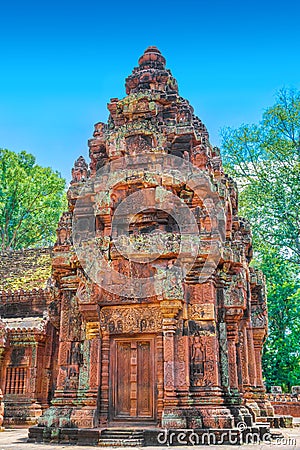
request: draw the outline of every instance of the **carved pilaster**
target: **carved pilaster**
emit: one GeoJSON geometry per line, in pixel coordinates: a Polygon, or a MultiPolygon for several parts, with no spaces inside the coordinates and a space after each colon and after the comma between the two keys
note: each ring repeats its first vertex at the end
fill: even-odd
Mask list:
{"type": "Polygon", "coordinates": [[[177,318],[178,313],[182,308],[182,301],[174,299],[175,300],[165,300],[161,301],[160,305],[161,311],[163,317],[162,322],[163,341],[164,363],[164,386],[165,396],[173,405],[176,397],[175,388],[175,342],[174,338],[176,330],[177,324],[177,318]]]}
{"type": "Polygon", "coordinates": [[[2,426],[4,418],[4,411],[3,394],[1,388],[0,389],[0,432],[5,430],[4,429],[2,426]]]}
{"type": "Polygon", "coordinates": [[[250,384],[252,387],[256,386],[257,375],[255,359],[254,345],[253,341],[253,337],[252,328],[247,328],[246,332],[247,332],[248,355],[248,362],[249,378],[250,384]]]}
{"type": "Polygon", "coordinates": [[[262,377],[262,349],[264,341],[265,335],[265,329],[263,328],[253,328],[253,332],[254,352],[255,356],[256,374],[257,374],[256,381],[256,386],[259,387],[264,388],[262,377]]]}
{"type": "Polygon", "coordinates": [[[249,379],[248,361],[249,359],[248,355],[247,334],[246,326],[244,322],[243,322],[240,329],[239,334],[238,350],[239,354],[241,376],[241,380],[242,388],[248,390],[250,382],[249,379]]]}
{"type": "Polygon", "coordinates": [[[171,403],[173,403],[176,396],[175,391],[175,361],[174,346],[175,344],[174,339],[176,328],[176,319],[172,318],[163,318],[162,326],[163,334],[164,360],[164,388],[165,392],[166,400],[172,399],[171,403]]]}
{"type": "Polygon", "coordinates": [[[235,298],[233,297],[230,302],[232,304],[228,306],[229,300],[226,306],[225,318],[227,325],[228,354],[229,374],[229,378],[230,388],[236,391],[238,390],[238,378],[237,355],[238,331],[239,327],[239,323],[243,313],[243,310],[241,306],[239,307],[235,306],[235,298]]]}
{"type": "Polygon", "coordinates": [[[89,395],[97,396],[98,392],[98,388],[100,384],[100,365],[101,343],[101,339],[99,329],[99,323],[95,322],[88,322],[87,325],[87,333],[86,337],[90,342],[90,370],[89,374],[90,390],[89,395]]]}
{"type": "Polygon", "coordinates": [[[230,387],[234,389],[238,389],[238,382],[237,363],[236,346],[238,338],[238,327],[236,323],[227,323],[227,327],[228,349],[228,353],[229,371],[229,375],[230,387]]]}
{"type": "Polygon", "coordinates": [[[109,332],[102,332],[101,358],[102,363],[101,368],[101,381],[100,414],[100,426],[106,426],[108,421],[109,399],[109,359],[110,347],[109,332]]]}
{"type": "MultiPolygon", "coordinates": [[[[5,349],[4,347],[0,347],[0,390],[4,382],[4,363],[3,365],[4,357],[4,353],[5,349]]],[[[4,386],[3,387],[4,389],[4,386]]]]}

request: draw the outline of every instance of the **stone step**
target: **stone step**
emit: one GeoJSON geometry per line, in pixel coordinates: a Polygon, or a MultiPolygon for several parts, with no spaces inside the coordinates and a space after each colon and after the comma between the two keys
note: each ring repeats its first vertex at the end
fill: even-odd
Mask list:
{"type": "Polygon", "coordinates": [[[282,432],[278,431],[270,430],[271,439],[273,440],[275,439],[279,439],[284,438],[284,436],[282,432]]]}
{"type": "Polygon", "coordinates": [[[115,433],[122,434],[130,434],[130,435],[135,433],[139,434],[138,433],[142,434],[143,432],[143,430],[139,430],[121,429],[105,429],[100,433],[105,434],[115,433]]]}
{"type": "Polygon", "coordinates": [[[133,432],[127,431],[123,430],[125,431],[102,431],[101,433],[101,437],[112,436],[118,436],[121,438],[127,437],[129,438],[134,437],[138,437],[142,438],[143,436],[143,432],[141,431],[137,432],[133,432]]]}
{"type": "Polygon", "coordinates": [[[134,447],[139,446],[143,446],[144,443],[143,432],[142,430],[115,429],[114,429],[106,429],[102,431],[98,443],[99,446],[106,446],[104,447],[113,446],[113,447],[120,446],[129,446],[134,447]]]}
{"type": "Polygon", "coordinates": [[[143,439],[143,434],[129,435],[131,434],[124,434],[112,433],[110,434],[101,434],[100,438],[117,439],[143,439]]]}
{"type": "Polygon", "coordinates": [[[98,446],[109,447],[116,447],[125,446],[136,447],[143,446],[144,444],[144,440],[142,439],[116,439],[104,438],[100,438],[98,442],[98,446]]]}

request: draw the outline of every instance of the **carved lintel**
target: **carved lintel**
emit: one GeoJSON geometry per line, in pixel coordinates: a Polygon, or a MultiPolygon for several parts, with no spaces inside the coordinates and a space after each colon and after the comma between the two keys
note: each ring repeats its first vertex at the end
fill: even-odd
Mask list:
{"type": "Polygon", "coordinates": [[[161,330],[162,316],[159,306],[151,305],[144,307],[140,307],[136,306],[132,307],[102,307],[100,313],[100,325],[102,332],[107,332],[111,334],[129,333],[152,332],[158,332],[161,330]]]}

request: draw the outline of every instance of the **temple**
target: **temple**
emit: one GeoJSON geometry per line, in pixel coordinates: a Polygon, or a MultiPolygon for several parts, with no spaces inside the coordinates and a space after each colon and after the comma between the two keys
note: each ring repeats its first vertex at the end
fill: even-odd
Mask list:
{"type": "Polygon", "coordinates": [[[59,220],[56,246],[43,254],[51,257],[52,275],[46,284],[15,292],[7,289],[2,292],[0,302],[0,332],[1,384],[7,409],[7,420],[16,423],[20,414],[26,423],[35,423],[38,416],[38,425],[30,429],[30,440],[55,439],[62,442],[79,442],[90,437],[96,441],[113,439],[113,430],[140,430],[137,438],[154,443],[159,429],[212,430],[216,433],[237,427],[242,422],[248,431],[268,429],[268,420],[274,413],[263,384],[261,358],[267,327],[265,284],[262,274],[249,266],[252,255],[250,224],[238,215],[238,195],[236,183],[224,173],[219,149],[210,144],[207,129],[194,112],[188,101],[179,95],[176,81],[165,65],[165,59],[156,47],[149,47],[140,58],[137,66],[126,80],[126,96],[122,99],[112,98],[108,106],[110,114],[107,123],[97,122],[89,147],[90,164],[81,157],[75,162],[68,194],[68,209],[59,220]]]}

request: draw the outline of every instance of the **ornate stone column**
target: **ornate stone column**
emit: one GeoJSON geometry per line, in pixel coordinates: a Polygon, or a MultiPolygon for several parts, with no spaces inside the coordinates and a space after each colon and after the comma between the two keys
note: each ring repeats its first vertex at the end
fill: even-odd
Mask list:
{"type": "Polygon", "coordinates": [[[256,401],[256,389],[257,377],[254,346],[253,339],[253,331],[250,324],[248,322],[246,330],[248,360],[247,362],[249,378],[249,387],[245,395],[246,404],[250,409],[255,418],[260,416],[260,410],[256,401]]]}
{"type": "Polygon", "coordinates": [[[254,352],[255,357],[256,375],[256,387],[263,388],[264,390],[264,386],[262,376],[262,349],[265,337],[265,329],[263,328],[253,328],[253,332],[254,352]]]}
{"type": "Polygon", "coordinates": [[[232,305],[231,307],[227,307],[225,315],[227,334],[228,355],[229,373],[229,385],[231,393],[238,393],[238,379],[237,356],[237,350],[238,334],[239,322],[241,318],[243,313],[243,308],[232,305]]]}
{"type": "Polygon", "coordinates": [[[232,405],[235,419],[235,425],[242,421],[250,426],[252,425],[252,417],[249,411],[245,406],[245,401],[243,397],[243,393],[239,389],[238,369],[237,360],[237,345],[239,337],[238,335],[239,325],[243,312],[243,308],[232,305],[231,307],[227,307],[226,310],[225,316],[227,332],[228,354],[229,374],[229,394],[227,401],[232,405]]]}
{"type": "Polygon", "coordinates": [[[177,404],[175,388],[175,358],[174,337],[176,329],[176,319],[172,318],[168,318],[164,317],[162,322],[163,340],[164,367],[164,381],[165,401],[165,405],[168,406],[176,405],[177,404]]]}
{"type": "Polygon", "coordinates": [[[229,321],[231,322],[227,322],[227,330],[228,348],[228,352],[229,374],[229,378],[230,388],[233,392],[238,390],[238,384],[237,361],[236,346],[238,339],[238,326],[236,322],[229,321]]]}
{"type": "Polygon", "coordinates": [[[262,272],[251,269],[251,320],[253,345],[254,363],[256,374],[256,385],[253,389],[253,396],[259,408],[259,416],[274,416],[274,410],[267,398],[262,376],[262,350],[267,334],[268,321],[267,318],[267,311],[265,287],[265,281],[262,272]]]}
{"type": "Polygon", "coordinates": [[[4,417],[4,411],[3,394],[1,388],[0,390],[0,432],[5,430],[4,429],[3,426],[2,428],[4,417]]]}
{"type": "Polygon", "coordinates": [[[246,328],[247,324],[243,319],[240,326],[239,336],[238,349],[239,353],[239,357],[241,365],[242,384],[242,388],[245,392],[249,391],[249,386],[250,382],[249,378],[248,361],[249,360],[248,353],[247,336],[247,332],[246,328]]]}
{"type": "Polygon", "coordinates": [[[266,390],[263,382],[262,375],[262,350],[265,338],[266,332],[265,328],[253,327],[253,336],[255,359],[256,371],[257,375],[256,382],[256,390],[255,388],[256,396],[256,401],[260,410],[260,416],[274,416],[274,410],[266,395],[266,390]]]}
{"type": "Polygon", "coordinates": [[[86,322],[85,327],[85,338],[82,344],[82,360],[79,369],[79,383],[77,395],[79,406],[71,413],[71,421],[80,428],[92,428],[98,426],[99,415],[98,406],[98,390],[100,383],[100,346],[101,344],[99,326],[99,322],[86,322]]]}
{"type": "MultiPolygon", "coordinates": [[[[4,418],[4,406],[3,399],[2,384],[4,384],[4,378],[5,380],[4,371],[4,365],[3,365],[5,346],[6,336],[5,327],[2,321],[0,319],[0,378],[1,382],[0,387],[0,431],[4,431],[4,427],[2,427],[4,418]]],[[[4,385],[3,388],[4,390],[4,385]]]]}
{"type": "Polygon", "coordinates": [[[77,379],[77,388],[78,386],[78,371],[70,371],[70,367],[72,348],[72,338],[71,333],[78,332],[76,325],[76,323],[72,331],[70,326],[71,316],[73,321],[77,319],[71,306],[72,298],[72,291],[64,291],[62,296],[61,303],[60,331],[59,336],[58,365],[58,372],[56,388],[52,404],[61,405],[73,404],[69,399],[71,396],[69,391],[74,391],[76,384],[75,376],[77,379]],[[72,377],[71,384],[70,381],[70,377],[72,377]]]}
{"type": "MultiPolygon", "coordinates": [[[[4,381],[4,368],[3,364],[5,348],[5,340],[6,334],[4,324],[3,324],[0,319],[0,379],[2,384],[4,381]]],[[[2,387],[4,390],[4,386],[1,386],[1,383],[0,385],[0,390],[1,388],[2,387]]]]}
{"type": "Polygon", "coordinates": [[[102,428],[102,426],[107,426],[108,421],[109,405],[109,364],[110,344],[110,340],[109,331],[102,331],[102,335],[101,356],[101,380],[100,407],[100,411],[99,424],[102,428]]]}
{"type": "Polygon", "coordinates": [[[186,418],[182,416],[177,408],[178,400],[176,393],[175,380],[175,334],[177,326],[177,318],[178,313],[182,308],[182,300],[163,300],[160,305],[163,318],[162,321],[163,343],[164,369],[164,409],[162,415],[162,426],[168,428],[177,428],[186,427],[186,418]]]}
{"type": "Polygon", "coordinates": [[[256,370],[255,355],[254,351],[253,334],[252,328],[248,328],[250,327],[248,326],[246,331],[247,333],[248,353],[248,359],[249,377],[250,385],[253,387],[257,386],[256,385],[256,370]]]}
{"type": "Polygon", "coordinates": [[[86,395],[97,399],[98,394],[98,390],[100,383],[100,365],[101,343],[101,339],[99,327],[99,322],[88,322],[87,325],[86,337],[90,343],[90,359],[89,382],[89,390],[86,395]]]}
{"type": "Polygon", "coordinates": [[[29,371],[29,375],[30,379],[29,383],[30,389],[30,393],[29,393],[32,403],[30,407],[30,413],[31,417],[36,418],[42,416],[42,409],[40,404],[38,400],[38,379],[41,375],[41,363],[43,355],[45,336],[35,332],[34,338],[34,342],[31,343],[31,365],[29,371]]]}

